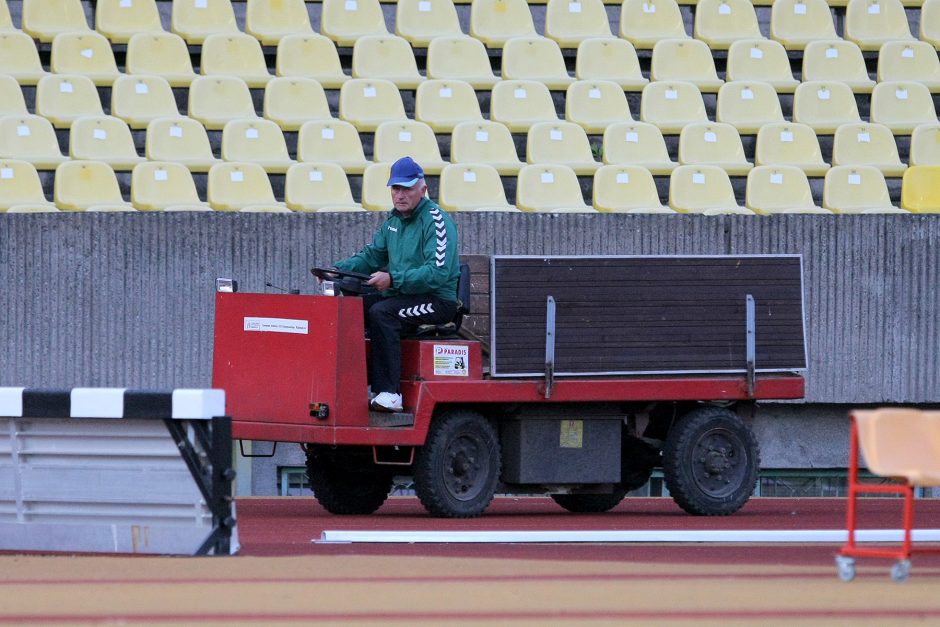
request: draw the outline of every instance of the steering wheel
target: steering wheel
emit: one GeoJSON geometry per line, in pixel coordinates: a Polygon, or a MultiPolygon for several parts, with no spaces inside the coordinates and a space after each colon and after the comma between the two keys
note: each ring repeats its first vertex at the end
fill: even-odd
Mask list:
{"type": "Polygon", "coordinates": [[[319,279],[329,281],[333,280],[338,277],[341,278],[350,278],[357,279],[361,281],[367,281],[371,279],[371,276],[366,274],[354,272],[343,271],[335,268],[327,269],[316,267],[311,268],[311,273],[319,279]]]}
{"type": "Polygon", "coordinates": [[[341,293],[353,296],[359,296],[377,291],[374,287],[366,285],[366,282],[371,279],[371,276],[366,274],[339,270],[334,268],[330,269],[318,268],[311,268],[311,273],[320,280],[331,281],[338,287],[341,293]]]}

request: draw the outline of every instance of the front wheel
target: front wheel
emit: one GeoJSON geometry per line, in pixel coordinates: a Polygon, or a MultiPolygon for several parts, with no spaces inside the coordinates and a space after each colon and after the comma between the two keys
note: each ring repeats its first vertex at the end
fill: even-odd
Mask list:
{"type": "Polygon", "coordinates": [[[364,470],[337,463],[333,460],[308,454],[307,465],[307,476],[315,497],[323,508],[332,514],[345,515],[366,515],[375,512],[386,500],[391,488],[391,476],[385,472],[373,469],[364,470]]]}

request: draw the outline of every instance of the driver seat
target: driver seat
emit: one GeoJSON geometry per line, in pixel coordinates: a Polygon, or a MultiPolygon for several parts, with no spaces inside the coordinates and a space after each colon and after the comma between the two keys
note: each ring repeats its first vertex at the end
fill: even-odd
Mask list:
{"type": "Polygon", "coordinates": [[[464,316],[470,313],[470,301],[471,293],[470,268],[468,263],[461,263],[459,267],[459,275],[457,289],[457,310],[454,317],[450,322],[439,324],[426,324],[420,325],[402,335],[403,338],[448,338],[457,336],[462,324],[464,316]]]}

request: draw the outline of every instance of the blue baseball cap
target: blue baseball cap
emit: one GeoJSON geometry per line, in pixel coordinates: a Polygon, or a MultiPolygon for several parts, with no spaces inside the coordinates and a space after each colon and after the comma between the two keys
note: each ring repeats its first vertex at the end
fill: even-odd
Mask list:
{"type": "Polygon", "coordinates": [[[393,186],[412,187],[418,183],[418,181],[424,179],[424,172],[420,165],[410,157],[406,156],[399,159],[391,166],[390,175],[387,186],[393,186]]]}

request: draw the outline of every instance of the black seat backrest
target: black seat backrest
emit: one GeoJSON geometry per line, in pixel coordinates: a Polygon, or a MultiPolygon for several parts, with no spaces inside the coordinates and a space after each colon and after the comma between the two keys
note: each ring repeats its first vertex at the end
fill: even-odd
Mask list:
{"type": "Polygon", "coordinates": [[[470,267],[468,263],[461,263],[459,267],[459,276],[457,288],[458,310],[458,315],[465,315],[470,313],[471,284],[470,273],[470,267]]]}

